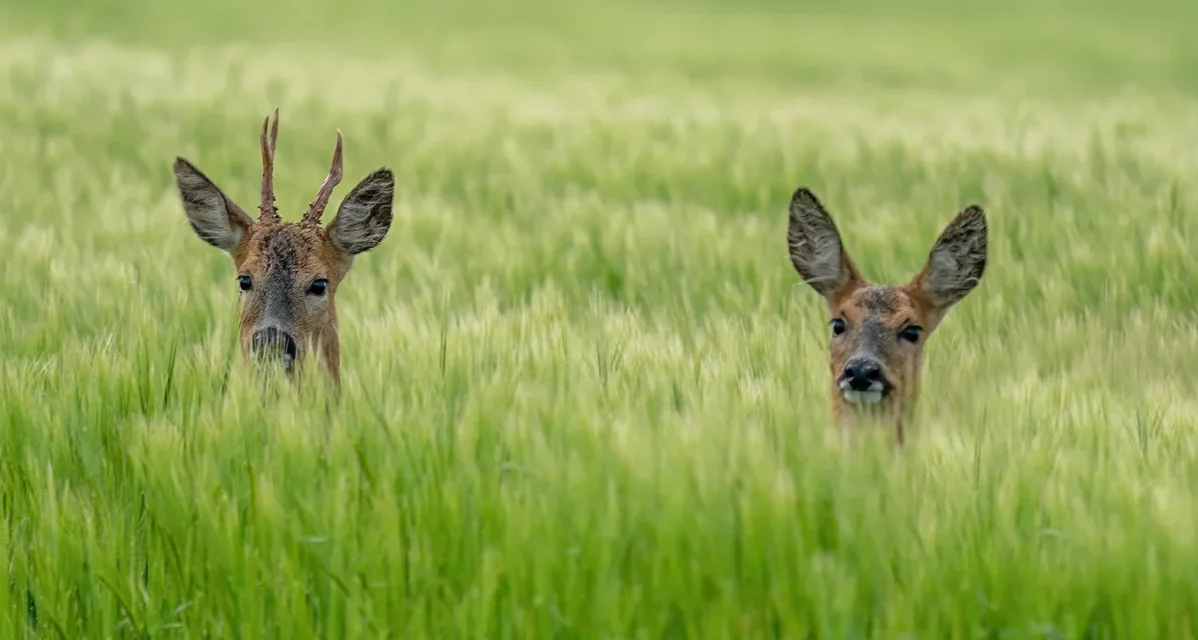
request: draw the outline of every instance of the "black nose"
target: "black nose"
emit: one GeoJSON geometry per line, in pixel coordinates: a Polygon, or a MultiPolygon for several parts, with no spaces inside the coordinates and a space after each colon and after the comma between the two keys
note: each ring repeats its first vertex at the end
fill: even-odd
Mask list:
{"type": "Polygon", "coordinates": [[[885,383],[880,366],[876,361],[862,358],[850,360],[845,366],[842,378],[847,381],[850,388],[857,391],[863,391],[867,390],[876,383],[885,383]]]}
{"type": "Polygon", "coordinates": [[[285,366],[289,366],[293,364],[297,356],[298,351],[296,343],[290,335],[276,328],[272,327],[253,332],[251,339],[251,353],[257,357],[281,357],[285,366]]]}

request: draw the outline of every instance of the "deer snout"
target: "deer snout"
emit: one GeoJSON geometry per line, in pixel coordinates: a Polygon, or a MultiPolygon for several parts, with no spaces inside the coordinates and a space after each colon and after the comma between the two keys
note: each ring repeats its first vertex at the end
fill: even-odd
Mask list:
{"type": "Polygon", "coordinates": [[[842,383],[847,383],[847,387],[853,390],[860,391],[881,390],[885,383],[885,379],[880,364],[873,360],[861,358],[849,361],[846,365],[841,376],[842,383]]]}
{"type": "Polygon", "coordinates": [[[296,342],[290,334],[275,327],[267,327],[254,332],[251,337],[251,352],[254,357],[260,359],[279,358],[286,369],[290,369],[295,363],[298,356],[298,347],[296,342]]]}
{"type": "Polygon", "coordinates": [[[837,382],[846,400],[850,402],[859,402],[872,403],[880,401],[891,389],[892,385],[886,376],[880,363],[876,359],[865,357],[856,357],[847,362],[837,382]]]}

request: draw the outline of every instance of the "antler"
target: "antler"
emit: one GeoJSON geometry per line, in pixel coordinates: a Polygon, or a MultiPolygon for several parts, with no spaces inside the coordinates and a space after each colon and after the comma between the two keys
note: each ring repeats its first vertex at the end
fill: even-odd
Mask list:
{"type": "Polygon", "coordinates": [[[319,224],[321,217],[334,189],[339,183],[342,177],[342,156],[343,138],[341,132],[338,128],[336,145],[331,164],[330,172],[322,184],[315,198],[310,204],[308,211],[304,215],[302,222],[310,224],[319,224]]]}
{"type": "Polygon", "coordinates": [[[277,106],[274,110],[274,122],[270,129],[269,141],[267,135],[270,118],[269,114],[264,120],[261,132],[261,145],[263,168],[261,200],[259,221],[268,223],[280,220],[277,209],[274,205],[273,172],[275,151],[278,134],[278,118],[279,110],[277,106]]]}

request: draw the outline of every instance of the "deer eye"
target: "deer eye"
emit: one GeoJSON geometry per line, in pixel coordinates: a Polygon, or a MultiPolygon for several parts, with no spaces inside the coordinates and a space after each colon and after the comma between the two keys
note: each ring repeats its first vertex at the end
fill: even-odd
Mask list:
{"type": "Polygon", "coordinates": [[[239,286],[242,291],[249,291],[252,286],[252,281],[250,276],[246,275],[240,275],[238,278],[239,286]]]}
{"type": "Polygon", "coordinates": [[[899,336],[902,339],[912,343],[916,343],[919,341],[922,331],[921,327],[912,325],[914,326],[909,326],[900,331],[899,336]]]}
{"type": "Polygon", "coordinates": [[[844,321],[838,318],[832,320],[831,323],[833,334],[834,336],[838,336],[844,333],[846,329],[846,325],[844,321]]]}
{"type": "Polygon", "coordinates": [[[321,279],[317,279],[312,282],[308,290],[309,295],[321,296],[325,295],[327,288],[327,280],[322,278],[321,279]]]}

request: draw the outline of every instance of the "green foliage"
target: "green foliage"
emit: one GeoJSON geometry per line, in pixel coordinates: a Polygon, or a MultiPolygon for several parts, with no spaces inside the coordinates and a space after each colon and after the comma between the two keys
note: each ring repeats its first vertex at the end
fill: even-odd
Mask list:
{"type": "Polygon", "coordinates": [[[1099,3],[971,5],[858,1],[830,9],[811,3],[444,3],[286,4],[51,0],[0,5],[0,426],[0,634],[5,637],[936,638],[1193,638],[1198,595],[1196,418],[1198,226],[1198,58],[1190,3],[1117,6],[1099,3]],[[259,189],[258,125],[275,104],[282,108],[275,183],[283,216],[297,219],[326,173],[336,127],[345,132],[346,178],[331,207],[366,173],[385,164],[397,170],[395,224],[379,248],[359,258],[339,294],[345,391],[339,403],[314,386],[297,393],[247,376],[236,353],[236,278],[229,259],[193,236],[169,173],[174,155],[185,155],[248,209],[259,189]],[[901,282],[919,270],[939,230],[968,203],[988,210],[992,251],[985,279],[930,339],[918,424],[901,452],[876,433],[843,444],[828,426],[825,310],[789,265],[784,244],[787,198],[799,184],[812,187],[832,212],[859,266],[874,280],[901,282]]]}

